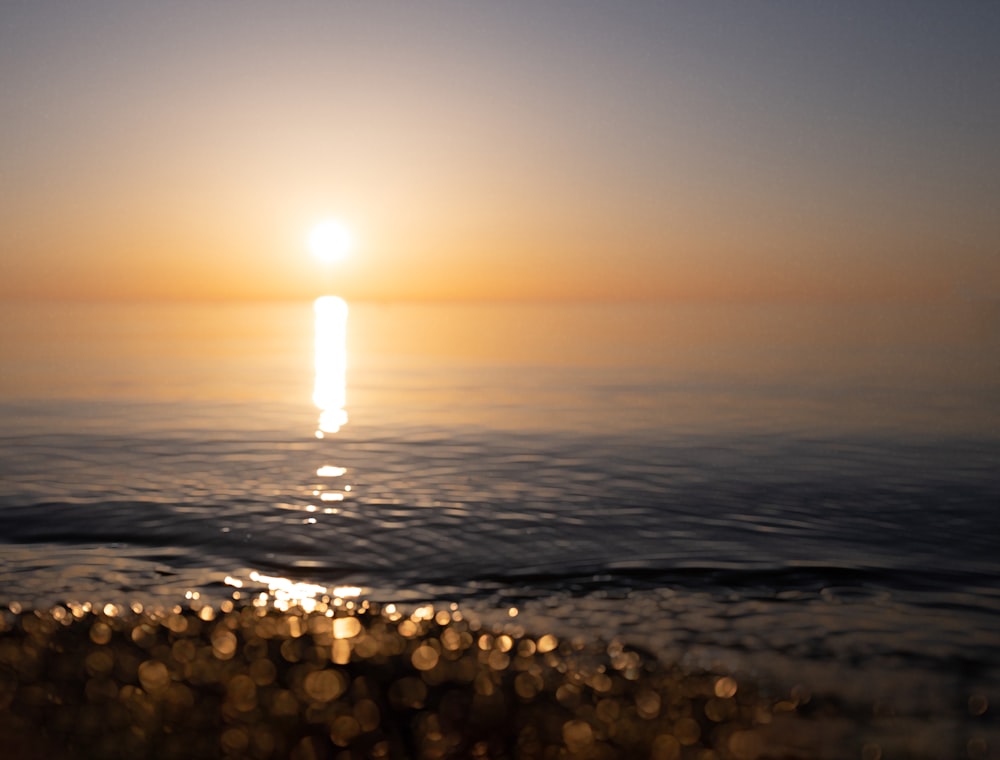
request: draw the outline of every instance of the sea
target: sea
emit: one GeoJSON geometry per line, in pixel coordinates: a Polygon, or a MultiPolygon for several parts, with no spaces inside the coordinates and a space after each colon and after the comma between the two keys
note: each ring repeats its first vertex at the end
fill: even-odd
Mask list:
{"type": "Polygon", "coordinates": [[[431,604],[573,642],[611,642],[676,667],[722,673],[803,710],[803,729],[760,757],[1000,758],[1000,304],[955,300],[913,303],[349,303],[330,293],[313,302],[245,303],[3,302],[0,306],[0,602],[10,628],[16,614],[70,604],[165,605],[337,595],[405,608],[431,604]]]}

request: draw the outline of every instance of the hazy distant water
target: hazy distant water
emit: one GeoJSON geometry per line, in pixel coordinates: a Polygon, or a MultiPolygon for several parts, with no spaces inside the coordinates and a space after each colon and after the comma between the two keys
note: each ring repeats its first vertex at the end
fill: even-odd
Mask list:
{"type": "Polygon", "coordinates": [[[889,733],[884,746],[906,747],[911,719],[932,725],[912,756],[946,756],[981,734],[998,746],[995,710],[977,718],[965,708],[971,696],[1000,704],[1000,312],[986,305],[916,306],[577,306],[350,306],[346,336],[346,426],[316,438],[314,313],[310,305],[5,305],[0,308],[0,573],[5,601],[39,606],[66,600],[179,599],[190,589],[216,599],[233,593],[226,576],[249,581],[251,571],[330,585],[355,585],[384,601],[438,599],[520,611],[525,624],[629,640],[665,657],[701,660],[837,693],[859,708],[847,733],[889,733]],[[890,725],[873,717],[871,703],[890,704],[899,721],[890,725]]]}

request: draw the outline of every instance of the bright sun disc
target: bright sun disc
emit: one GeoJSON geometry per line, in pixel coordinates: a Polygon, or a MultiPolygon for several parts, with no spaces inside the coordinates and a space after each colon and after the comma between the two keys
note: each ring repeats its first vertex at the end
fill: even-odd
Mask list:
{"type": "Polygon", "coordinates": [[[316,225],[311,231],[308,242],[311,252],[321,260],[331,262],[343,258],[351,248],[351,237],[349,232],[343,224],[334,220],[327,220],[316,225]]]}

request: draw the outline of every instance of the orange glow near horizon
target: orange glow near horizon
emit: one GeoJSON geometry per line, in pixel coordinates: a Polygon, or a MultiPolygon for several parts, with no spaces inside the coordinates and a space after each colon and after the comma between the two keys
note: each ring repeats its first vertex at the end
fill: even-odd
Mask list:
{"type": "MultiPolygon", "coordinates": [[[[317,292],[335,290],[351,301],[518,300],[778,300],[936,297],[953,293],[962,282],[964,261],[935,262],[930,254],[917,258],[904,270],[866,246],[849,255],[832,255],[836,248],[852,246],[851,240],[828,242],[819,253],[809,253],[819,246],[802,231],[782,230],[787,241],[761,255],[751,249],[730,249],[703,239],[698,231],[678,226],[667,232],[633,231],[630,249],[605,243],[613,237],[611,229],[592,231],[593,240],[584,240],[570,230],[533,235],[530,228],[493,236],[487,223],[480,232],[431,223],[443,213],[428,206],[423,221],[380,219],[374,227],[366,226],[363,249],[344,257],[335,234],[328,241],[331,261],[338,255],[335,272],[312,255],[301,255],[303,223],[269,227],[259,220],[241,229],[223,230],[221,224],[207,236],[159,232],[154,225],[142,236],[123,229],[121,241],[105,247],[82,243],[77,256],[26,255],[5,260],[5,277],[0,278],[0,298],[118,301],[234,301],[315,299],[317,292]]],[[[747,241],[766,240],[776,234],[762,227],[746,229],[747,241]]],[[[974,284],[991,290],[992,270],[984,270],[974,284]]],[[[471,219],[483,214],[466,199],[461,215],[471,219]]]]}

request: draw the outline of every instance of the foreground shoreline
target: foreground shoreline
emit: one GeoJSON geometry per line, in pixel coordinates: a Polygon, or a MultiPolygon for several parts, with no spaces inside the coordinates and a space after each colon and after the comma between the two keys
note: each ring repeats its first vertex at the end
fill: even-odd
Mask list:
{"type": "MultiPolygon", "coordinates": [[[[691,758],[704,759],[843,757],[845,721],[800,688],[781,695],[743,676],[666,663],[616,641],[560,640],[550,633],[531,631],[517,618],[487,622],[452,605],[419,605],[405,611],[394,606],[337,598],[301,605],[226,601],[218,608],[189,601],[172,609],[81,605],[4,612],[0,644],[0,749],[5,757],[66,757],[439,758],[691,758]]],[[[849,756],[878,757],[878,746],[858,746],[849,756]]]]}

